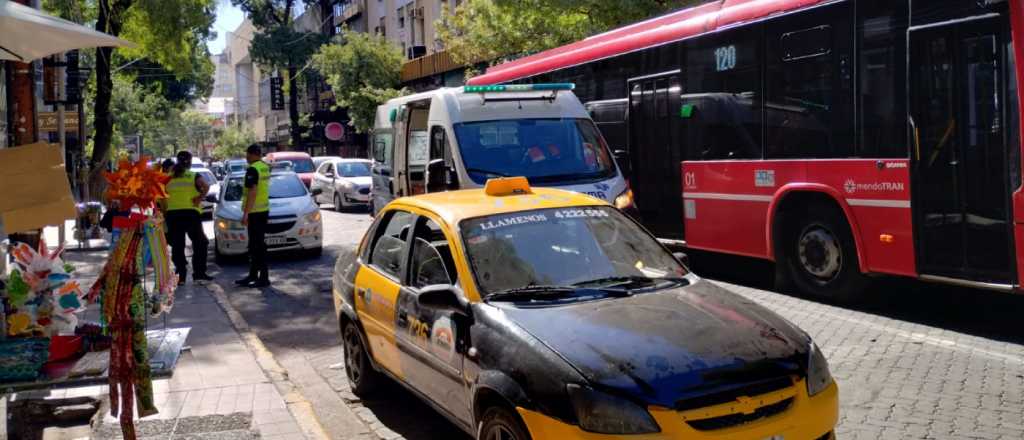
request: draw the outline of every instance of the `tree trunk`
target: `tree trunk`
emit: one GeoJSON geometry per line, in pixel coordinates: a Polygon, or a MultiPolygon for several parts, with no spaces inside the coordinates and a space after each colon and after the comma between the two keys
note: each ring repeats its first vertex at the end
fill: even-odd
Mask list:
{"type": "Polygon", "coordinates": [[[298,97],[298,88],[297,67],[293,65],[289,65],[287,69],[288,74],[289,100],[289,111],[292,151],[301,151],[301,128],[299,124],[298,97]]]}
{"type": "MultiPolygon", "coordinates": [[[[89,175],[90,195],[95,199],[101,199],[105,185],[102,171],[106,169],[110,154],[113,131],[113,119],[110,109],[112,94],[112,75],[111,60],[113,49],[109,47],[101,47],[96,49],[96,95],[94,105],[94,123],[93,152],[89,164],[89,175]]],[[[99,0],[98,15],[96,26],[96,30],[107,33],[114,36],[118,36],[122,27],[119,11],[111,11],[110,0],[99,0]]],[[[114,6],[127,8],[126,2],[114,2],[114,6]]]]}

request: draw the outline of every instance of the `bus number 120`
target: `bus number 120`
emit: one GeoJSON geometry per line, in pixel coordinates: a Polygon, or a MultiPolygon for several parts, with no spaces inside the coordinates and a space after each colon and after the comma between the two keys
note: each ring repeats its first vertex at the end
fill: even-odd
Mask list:
{"type": "Polygon", "coordinates": [[[734,69],[736,66],[736,47],[732,45],[716,48],[714,52],[716,61],[716,70],[720,72],[734,69]]]}

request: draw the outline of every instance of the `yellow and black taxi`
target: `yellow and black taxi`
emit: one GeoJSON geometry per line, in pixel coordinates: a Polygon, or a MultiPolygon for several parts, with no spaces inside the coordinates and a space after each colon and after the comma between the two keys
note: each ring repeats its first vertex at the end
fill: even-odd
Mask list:
{"type": "Polygon", "coordinates": [[[475,438],[493,440],[562,439],[831,439],[838,415],[838,392],[824,357],[807,334],[773,312],[690,273],[681,262],[635,222],[606,203],[586,195],[551,189],[531,188],[522,177],[489,180],[484,189],[445,192],[395,200],[381,211],[354,255],[340,257],[335,267],[333,296],[341,330],[348,379],[356,395],[371,393],[384,377],[397,380],[475,438]]]}

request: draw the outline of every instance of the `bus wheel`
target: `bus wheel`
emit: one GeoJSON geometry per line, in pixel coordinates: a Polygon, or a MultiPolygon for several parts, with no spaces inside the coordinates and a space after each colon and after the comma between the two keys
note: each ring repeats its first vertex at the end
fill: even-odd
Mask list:
{"type": "Polygon", "coordinates": [[[792,223],[787,236],[788,245],[786,251],[785,258],[792,281],[801,292],[818,298],[842,302],[849,302],[857,298],[867,285],[867,279],[860,271],[855,243],[850,229],[843,215],[831,206],[814,206],[792,223]]]}

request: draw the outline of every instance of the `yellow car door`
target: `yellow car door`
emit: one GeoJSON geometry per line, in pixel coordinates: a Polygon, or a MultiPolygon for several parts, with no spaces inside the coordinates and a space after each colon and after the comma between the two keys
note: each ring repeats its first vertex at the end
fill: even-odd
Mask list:
{"type": "Polygon", "coordinates": [[[368,257],[356,276],[355,289],[355,309],[366,333],[368,348],[376,363],[401,379],[403,376],[396,339],[396,306],[401,288],[399,280],[404,278],[406,269],[407,241],[415,215],[401,210],[391,210],[382,214],[381,223],[376,227],[368,257]]]}

